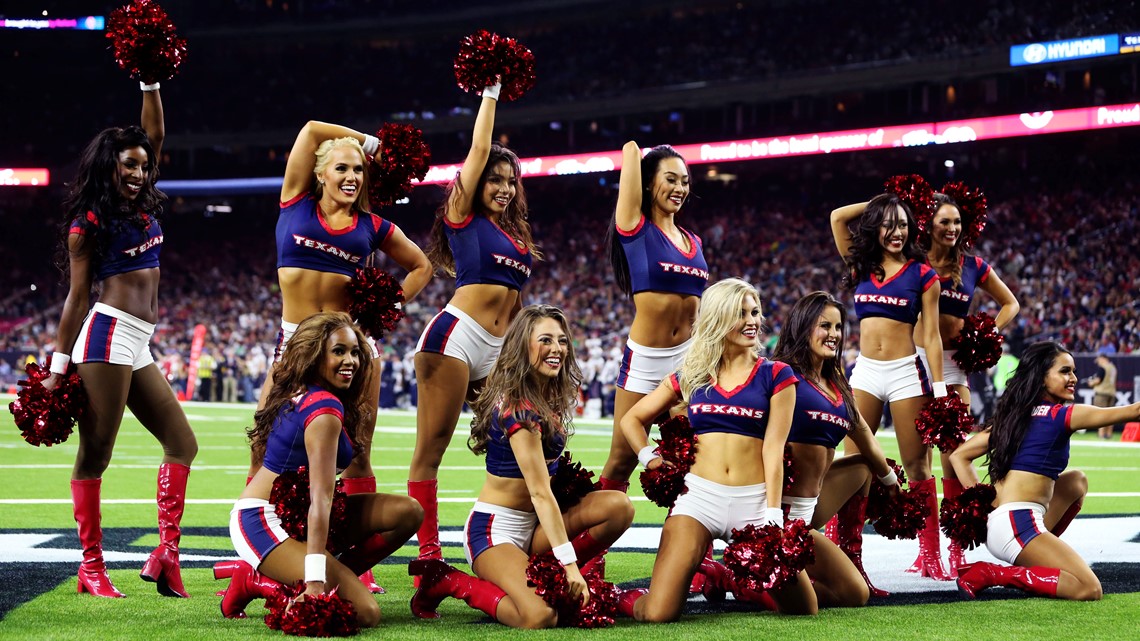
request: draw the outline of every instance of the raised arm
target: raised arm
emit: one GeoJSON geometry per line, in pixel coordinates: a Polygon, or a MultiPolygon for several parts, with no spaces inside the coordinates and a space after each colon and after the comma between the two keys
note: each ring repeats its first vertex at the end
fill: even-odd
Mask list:
{"type": "Polygon", "coordinates": [[[643,196],[642,191],[641,162],[642,156],[640,148],[635,141],[628,141],[622,148],[622,162],[619,181],[619,193],[615,213],[617,228],[623,231],[632,231],[641,221],[642,213],[641,209],[643,196]]]}
{"type": "Polygon", "coordinates": [[[780,522],[782,522],[782,507],[783,471],[784,450],[790,429],[796,401],[796,385],[789,385],[771,397],[768,423],[765,431],[762,452],[768,509],[770,514],[774,514],[773,510],[781,511],[780,522]]]}
{"type": "Polygon", "coordinates": [[[89,308],[89,300],[93,277],[91,269],[91,248],[85,235],[73,233],[68,236],[69,269],[70,275],[69,290],[63,305],[55,342],[55,355],[53,355],[53,368],[60,372],[54,373],[42,382],[46,389],[54,389],[59,383],[62,373],[66,371],[66,361],[70,362],[70,355],[89,308]]]}
{"type": "Polygon", "coordinates": [[[162,148],[165,136],[164,116],[160,93],[156,82],[154,90],[143,90],[143,100],[140,123],[147,134],[156,158],[150,159],[152,167],[156,167],[160,164],[162,148]]]}
{"type": "Polygon", "coordinates": [[[995,320],[996,327],[1000,331],[1010,324],[1018,314],[1020,310],[1020,305],[1013,293],[992,268],[987,279],[978,285],[986,292],[1002,307],[995,320]]]}
{"type": "Polygon", "coordinates": [[[921,323],[930,370],[929,375],[932,383],[941,383],[943,379],[943,352],[939,324],[939,313],[940,283],[935,277],[932,284],[922,295],[921,323]]]}
{"type": "MultiPolygon", "coordinates": [[[[628,410],[621,420],[619,426],[628,444],[634,452],[640,452],[649,446],[648,436],[650,427],[655,418],[668,410],[676,404],[680,397],[671,385],[671,377],[667,377],[654,391],[644,397],[628,410]]],[[[654,469],[663,463],[659,457],[654,459],[655,463],[645,462],[647,468],[654,469]]]]}
{"type": "MultiPolygon", "coordinates": [[[[305,445],[308,458],[311,502],[307,522],[306,555],[326,555],[330,517],[334,488],[336,481],[336,460],[339,438],[342,428],[342,420],[331,414],[323,414],[313,419],[304,430],[305,445]]],[[[322,594],[325,590],[325,583],[318,581],[307,581],[305,594],[322,594]]]]}
{"type": "Polygon", "coordinates": [[[1140,403],[1134,403],[1130,405],[1108,408],[1104,408],[1081,404],[1074,405],[1070,419],[1069,429],[1073,431],[1103,427],[1120,423],[1136,421],[1140,420],[1140,403]]]}
{"type": "Polygon", "coordinates": [[[497,91],[492,92],[485,90],[475,122],[469,151],[459,173],[457,188],[452,191],[446,211],[447,219],[453,223],[461,223],[471,212],[476,197],[475,190],[486,167],[490,151],[497,104],[497,98],[487,94],[497,95],[497,91]]]}
{"type": "Polygon", "coordinates": [[[364,146],[371,137],[358,131],[339,125],[317,121],[309,121],[298,133],[288,158],[280,196],[282,203],[310,190],[316,161],[315,153],[320,144],[327,140],[346,137],[353,137],[364,146]]]}
{"type": "Polygon", "coordinates": [[[405,235],[398,226],[393,225],[392,232],[380,247],[382,251],[408,272],[401,285],[404,292],[405,302],[409,302],[430,282],[433,272],[433,268],[429,260],[421,249],[405,235]]]}
{"type": "Polygon", "coordinates": [[[980,483],[979,475],[973,465],[973,461],[985,455],[989,448],[990,429],[987,429],[972,436],[950,454],[949,458],[955,474],[965,489],[980,483]]]}
{"type": "Polygon", "coordinates": [[[830,218],[831,229],[835,243],[841,257],[846,261],[849,257],[851,245],[851,234],[849,224],[861,216],[868,203],[864,202],[844,206],[832,211],[830,218]]]}

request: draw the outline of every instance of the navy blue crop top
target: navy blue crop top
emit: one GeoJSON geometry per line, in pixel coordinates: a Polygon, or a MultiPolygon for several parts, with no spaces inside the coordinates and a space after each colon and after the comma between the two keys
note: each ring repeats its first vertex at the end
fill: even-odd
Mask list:
{"type": "Polygon", "coordinates": [[[532,258],[527,247],[518,243],[496,224],[485,216],[477,216],[472,213],[461,223],[453,223],[444,218],[446,234],[455,265],[456,277],[456,287],[472,284],[497,284],[519,291],[531,274],[532,258]]]}
{"type": "Polygon", "coordinates": [[[894,275],[881,282],[873,273],[870,278],[859,283],[855,290],[854,299],[855,313],[860,320],[875,317],[883,317],[912,325],[916,324],[919,314],[922,309],[922,296],[937,280],[937,274],[929,265],[910,260],[894,275]]]}
{"type": "Polygon", "coordinates": [[[833,385],[832,390],[836,398],[833,402],[813,381],[807,381],[807,385],[797,386],[796,404],[787,442],[818,445],[833,449],[847,436],[852,427],[848,409],[838,389],[833,385]]]}
{"type": "Polygon", "coordinates": [[[1026,471],[1048,477],[1055,480],[1068,464],[1072,432],[1069,427],[1074,406],[1041,404],[1033,408],[1029,426],[1022,442],[1011,463],[1010,470],[1026,471]]]}
{"type": "Polygon", "coordinates": [[[352,223],[347,227],[335,230],[329,227],[321,214],[318,203],[311,193],[303,193],[289,201],[280,203],[280,213],[276,228],[277,268],[296,267],[322,272],[354,276],[363,259],[380,247],[391,235],[395,228],[393,224],[374,214],[354,213],[352,223]]]}
{"type": "Polygon", "coordinates": [[[987,280],[992,270],[991,266],[977,256],[962,256],[961,283],[956,288],[951,277],[940,277],[941,293],[940,291],[939,313],[961,318],[966,318],[969,314],[972,300],[976,287],[987,280]]]}
{"type": "MultiPolygon", "coordinates": [[[[141,214],[146,225],[145,230],[140,230],[134,223],[113,217],[104,228],[102,233],[110,234],[110,241],[107,252],[97,267],[94,280],[101,281],[111,276],[146,269],[159,267],[159,256],[164,238],[162,230],[157,220],[146,214],[141,214]]],[[[100,231],[100,220],[92,210],[84,216],[75,218],[70,225],[69,233],[92,237],[100,231]]]]}
{"type": "Polygon", "coordinates": [[[332,393],[317,386],[310,386],[306,392],[294,398],[291,403],[284,405],[279,416],[275,420],[267,440],[263,466],[273,472],[278,474],[288,471],[294,471],[303,466],[309,466],[304,437],[305,428],[316,418],[323,415],[332,415],[342,421],[342,428],[338,443],[336,466],[338,473],[344,470],[351,462],[354,454],[351,440],[343,426],[343,405],[332,393]]]}
{"type": "MultiPolygon", "coordinates": [[[[732,390],[725,390],[716,384],[695,389],[690,396],[687,411],[691,427],[696,435],[712,432],[725,432],[763,439],[766,431],[771,397],[799,380],[788,365],[782,362],[759,358],[747,380],[732,390]]],[[[668,380],[677,394],[681,394],[678,373],[673,373],[668,380]]]]}
{"type": "Polygon", "coordinates": [[[655,291],[701,297],[709,277],[707,262],[703,256],[701,240],[698,236],[681,227],[677,228],[688,238],[690,247],[688,252],[677,246],[658,226],[643,215],[637,227],[630,231],[624,231],[617,227],[618,237],[628,265],[632,292],[655,291]]]}
{"type": "MultiPolygon", "coordinates": [[[[486,452],[486,471],[496,476],[508,478],[524,478],[510,443],[510,437],[520,430],[531,429],[532,424],[538,427],[541,420],[539,415],[531,410],[523,409],[501,415],[501,408],[496,407],[492,413],[486,452]]],[[[553,476],[558,468],[559,460],[567,439],[563,433],[557,431],[550,441],[543,440],[543,455],[547,465],[548,473],[553,476]]]]}

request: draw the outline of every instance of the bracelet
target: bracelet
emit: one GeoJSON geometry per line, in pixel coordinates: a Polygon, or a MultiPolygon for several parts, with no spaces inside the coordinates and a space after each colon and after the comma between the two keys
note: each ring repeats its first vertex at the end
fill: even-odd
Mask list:
{"type": "Polygon", "coordinates": [[[69,354],[58,352],[53,352],[51,359],[50,372],[54,374],[64,375],[66,372],[71,360],[71,358],[69,354]]]}
{"type": "Polygon", "coordinates": [[[767,507],[766,509],[765,518],[768,523],[774,524],[782,528],[784,524],[784,516],[783,509],[779,507],[767,507]]]}
{"type": "Polygon", "coordinates": [[[947,384],[944,382],[934,382],[932,385],[933,390],[934,398],[941,398],[947,396],[948,394],[947,384]]]}
{"type": "Polygon", "coordinates": [[[655,459],[660,457],[656,452],[656,446],[650,444],[640,449],[637,455],[639,461],[643,467],[647,467],[649,463],[655,459]]]}
{"type": "Polygon", "coordinates": [[[890,486],[898,484],[898,478],[896,472],[892,469],[885,475],[878,477],[878,481],[885,486],[890,486]]]}
{"type": "Polygon", "coordinates": [[[555,557],[561,565],[566,566],[577,562],[576,552],[571,542],[567,542],[553,548],[552,551],[555,557]]]}
{"type": "Polygon", "coordinates": [[[150,84],[140,81],[140,90],[146,92],[157,91],[160,87],[160,82],[155,82],[150,84]]]}
{"type": "Polygon", "coordinates": [[[498,82],[493,85],[485,87],[482,93],[482,97],[493,99],[497,101],[499,98],[501,87],[501,82],[498,82]]]}
{"type": "Polygon", "coordinates": [[[305,565],[304,574],[306,582],[326,582],[326,558],[324,554],[305,554],[305,565]]]}
{"type": "Polygon", "coordinates": [[[366,155],[374,157],[379,149],[380,143],[379,139],[375,136],[369,135],[365,135],[364,141],[362,144],[362,148],[366,155]]]}

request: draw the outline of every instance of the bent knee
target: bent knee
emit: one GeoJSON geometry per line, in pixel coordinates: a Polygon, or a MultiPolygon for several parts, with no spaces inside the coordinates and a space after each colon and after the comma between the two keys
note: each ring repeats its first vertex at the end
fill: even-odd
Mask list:
{"type": "Polygon", "coordinates": [[[679,620],[681,612],[681,608],[673,604],[655,604],[645,599],[646,602],[644,606],[635,612],[635,617],[639,622],[654,623],[664,623],[673,622],[679,620]]]}
{"type": "Polygon", "coordinates": [[[520,612],[521,616],[518,627],[524,629],[548,629],[557,626],[557,614],[552,608],[545,608],[543,609],[537,609],[520,612]]]}
{"type": "Polygon", "coordinates": [[[1103,596],[1103,589],[1098,579],[1091,583],[1082,582],[1081,586],[1073,597],[1074,600],[1083,601],[1099,601],[1103,596]]]}
{"type": "Polygon", "coordinates": [[[374,599],[368,599],[358,603],[354,603],[357,613],[357,619],[360,625],[367,628],[374,627],[378,625],[381,619],[381,613],[380,608],[374,599]]]}

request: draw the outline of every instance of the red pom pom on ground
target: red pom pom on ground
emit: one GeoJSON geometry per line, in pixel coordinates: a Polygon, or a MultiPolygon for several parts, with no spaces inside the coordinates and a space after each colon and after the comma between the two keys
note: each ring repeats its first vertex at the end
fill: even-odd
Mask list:
{"type": "Polygon", "coordinates": [[[550,552],[532,556],[526,571],[528,585],[535,587],[535,591],[547,604],[558,612],[560,627],[598,628],[612,625],[617,611],[618,592],[614,585],[606,581],[596,574],[584,575],[590,594],[589,602],[583,606],[580,601],[570,596],[564,568],[550,552]]]}
{"type": "Polygon", "coordinates": [[[460,88],[469,93],[479,93],[486,87],[501,81],[500,101],[515,101],[535,85],[535,59],[532,52],[513,38],[505,37],[483,30],[462,39],[454,64],[457,82],[460,88]]]}
{"type": "Polygon", "coordinates": [[[888,179],[885,184],[885,191],[896,195],[909,206],[916,223],[921,233],[928,233],[933,216],[936,210],[933,189],[925,179],[916,174],[894,176],[888,179]]]}
{"type": "Polygon", "coordinates": [[[980,189],[971,187],[961,182],[953,182],[945,184],[940,191],[955,201],[962,216],[962,232],[959,244],[963,250],[968,250],[973,247],[987,223],[988,214],[986,197],[980,189]]]}
{"type": "Polygon", "coordinates": [[[386,123],[375,134],[380,141],[380,152],[378,156],[371,159],[369,169],[369,201],[372,208],[390,206],[411,193],[414,181],[423,180],[430,167],[431,153],[421,130],[411,125],[386,123]]]}
{"type": "Polygon", "coordinates": [[[406,315],[403,308],[404,296],[401,283],[382,269],[369,267],[356,270],[356,275],[348,284],[348,311],[362,331],[378,341],[395,329],[398,323],[406,315]]]}
{"type": "Polygon", "coordinates": [[[982,311],[966,318],[959,335],[949,341],[949,347],[958,351],[951,357],[965,373],[970,373],[985,370],[997,364],[1001,356],[1001,348],[1005,338],[998,332],[994,319],[982,311]]]}
{"type": "Polygon", "coordinates": [[[25,369],[28,379],[17,381],[20,387],[16,400],[9,404],[9,409],[25,441],[34,446],[44,445],[48,447],[65,442],[72,432],[77,420],[87,409],[87,398],[75,365],[69,365],[68,370],[56,388],[50,391],[43,387],[42,381],[50,377],[50,356],[44,366],[29,362],[25,369]]]}
{"type": "Polygon", "coordinates": [[[596,489],[593,480],[594,472],[584,469],[580,462],[573,462],[570,451],[565,451],[559,458],[557,470],[550,480],[550,485],[561,512],[564,512],[578,504],[588,494],[596,489]]]}
{"type": "Polygon", "coordinates": [[[131,77],[148,84],[165,80],[174,76],[181,64],[185,61],[187,49],[185,39],[177,35],[176,30],[163,9],[156,3],[149,0],[135,0],[129,4],[113,11],[108,20],[106,37],[112,41],[111,46],[114,56],[120,67],[129,72],[131,77]]]}
{"type": "Polygon", "coordinates": [[[697,449],[696,439],[687,417],[683,414],[666,420],[660,427],[661,438],[657,440],[658,444],[657,452],[669,465],[663,464],[653,470],[646,470],[641,473],[640,480],[645,496],[659,506],[672,508],[677,498],[684,490],[684,477],[694,462],[697,449]]]}
{"type": "Polygon", "coordinates": [[[737,589],[752,591],[777,590],[793,579],[815,560],[814,541],[811,536],[811,529],[802,519],[792,519],[784,528],[771,524],[760,526],[748,525],[731,533],[732,542],[724,550],[724,563],[733,573],[737,589]]]}
{"type": "Polygon", "coordinates": [[[888,503],[884,512],[873,521],[872,525],[879,534],[889,539],[913,539],[917,537],[919,531],[924,527],[927,514],[927,505],[925,499],[913,489],[899,490],[896,499],[888,503]]]}
{"type": "Polygon", "coordinates": [[[996,498],[996,490],[992,485],[980,483],[964,490],[958,497],[942,499],[940,510],[940,521],[942,529],[949,539],[965,549],[973,549],[985,543],[988,533],[988,515],[994,510],[993,503],[996,498]]]}
{"type": "Polygon", "coordinates": [[[361,630],[353,604],[335,594],[308,595],[301,601],[294,600],[305,589],[300,586],[281,593],[266,601],[267,614],[265,620],[267,627],[295,636],[316,637],[332,637],[353,636],[361,630]]]}
{"type": "MultiPolygon", "coordinates": [[[[302,542],[307,539],[308,513],[311,503],[309,476],[307,469],[303,467],[295,471],[287,471],[280,474],[274,481],[269,502],[274,505],[283,529],[293,538],[302,542]]],[[[338,479],[334,488],[333,500],[329,520],[329,529],[326,546],[329,552],[335,555],[347,549],[351,544],[346,538],[348,534],[347,513],[347,495],[344,489],[343,480],[338,479]]]]}
{"type": "Polygon", "coordinates": [[[961,445],[973,429],[974,421],[968,406],[964,404],[956,391],[950,390],[946,396],[929,401],[919,413],[915,422],[915,427],[924,444],[937,448],[943,452],[951,452],[961,445]]]}

